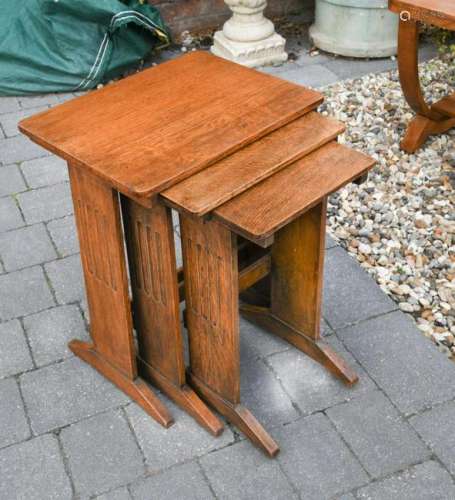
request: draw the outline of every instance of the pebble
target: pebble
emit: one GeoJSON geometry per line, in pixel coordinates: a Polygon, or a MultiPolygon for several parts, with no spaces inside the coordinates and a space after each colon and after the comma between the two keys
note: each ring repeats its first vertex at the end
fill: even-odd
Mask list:
{"type": "Polygon", "coordinates": [[[371,248],[369,245],[362,243],[360,243],[358,247],[358,250],[360,253],[368,255],[371,254],[371,248]]]}
{"type": "MultiPolygon", "coordinates": [[[[401,310],[412,315],[423,334],[431,338],[448,355],[455,357],[455,129],[443,135],[431,137],[423,147],[411,155],[400,150],[399,144],[408,123],[413,117],[404,99],[397,72],[367,75],[360,79],[340,82],[324,88],[326,99],[320,110],[323,114],[345,122],[346,132],[340,138],[340,142],[372,156],[378,161],[366,182],[360,186],[350,184],[330,198],[328,208],[328,227],[335,239],[358,259],[360,263],[376,280],[380,286],[398,305],[401,310]]],[[[431,82],[431,86],[425,86],[433,102],[451,93],[451,84],[455,79],[454,60],[436,58],[421,65],[421,77],[424,82],[431,82]]]]}
{"type": "Polygon", "coordinates": [[[414,308],[412,304],[406,302],[403,302],[399,303],[399,308],[403,311],[408,313],[412,313],[414,310],[414,308]]]}

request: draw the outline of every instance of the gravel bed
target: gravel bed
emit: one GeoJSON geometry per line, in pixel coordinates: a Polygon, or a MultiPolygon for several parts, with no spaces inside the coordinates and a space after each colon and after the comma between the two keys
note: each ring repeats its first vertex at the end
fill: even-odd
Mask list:
{"type": "MultiPolygon", "coordinates": [[[[415,154],[409,155],[399,149],[399,143],[407,124],[413,115],[405,101],[399,84],[397,71],[378,74],[371,74],[357,80],[340,82],[325,88],[326,101],[321,108],[323,114],[335,117],[346,124],[348,130],[339,140],[374,157],[378,162],[369,175],[368,181],[360,186],[351,184],[330,198],[328,210],[329,230],[337,241],[348,250],[375,279],[383,290],[395,300],[401,310],[412,315],[423,334],[431,338],[449,357],[455,354],[455,128],[446,134],[432,138],[415,154]]],[[[453,90],[455,79],[455,62],[438,58],[421,65],[421,81],[432,101],[443,97],[453,90]]]]}

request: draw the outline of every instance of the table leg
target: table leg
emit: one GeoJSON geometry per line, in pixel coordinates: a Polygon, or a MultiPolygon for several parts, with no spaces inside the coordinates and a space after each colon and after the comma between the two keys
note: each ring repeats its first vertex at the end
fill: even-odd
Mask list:
{"type": "Polygon", "coordinates": [[[272,248],[271,299],[270,308],[254,306],[243,304],[241,308],[242,314],[250,320],[280,336],[323,365],[346,384],[351,385],[358,381],[358,377],[339,355],[334,352],[320,337],[320,322],[322,297],[323,267],[325,248],[326,199],[294,221],[277,232],[272,248]]]}
{"type": "Polygon", "coordinates": [[[228,229],[215,222],[204,222],[181,215],[180,222],[184,263],[186,308],[190,350],[190,382],[200,395],[236,426],[255,444],[270,456],[274,456],[279,450],[277,445],[251,413],[240,404],[240,362],[239,341],[237,239],[228,229]]]}
{"type": "Polygon", "coordinates": [[[418,61],[418,22],[411,20],[400,20],[398,40],[398,64],[400,80],[404,95],[409,105],[418,115],[410,122],[404,138],[401,143],[401,148],[408,153],[412,153],[422,146],[429,136],[445,132],[455,126],[455,94],[445,98],[430,106],[425,101],[419,78],[418,61]]]}
{"type": "Polygon", "coordinates": [[[144,410],[165,427],[169,427],[173,422],[171,415],[147,384],[137,377],[137,371],[125,261],[118,194],[97,178],[69,164],[69,171],[85,281],[90,317],[90,332],[93,343],[74,340],[68,345],[76,355],[91,365],[138,403],[144,410]]]}
{"type": "Polygon", "coordinates": [[[138,338],[138,361],[141,375],[159,388],[200,423],[204,427],[216,437],[223,432],[223,424],[207,407],[186,383],[183,341],[179,316],[179,299],[177,285],[177,275],[171,210],[158,203],[151,208],[146,208],[125,197],[122,197],[123,216],[130,269],[130,276],[133,298],[133,319],[138,338]]]}

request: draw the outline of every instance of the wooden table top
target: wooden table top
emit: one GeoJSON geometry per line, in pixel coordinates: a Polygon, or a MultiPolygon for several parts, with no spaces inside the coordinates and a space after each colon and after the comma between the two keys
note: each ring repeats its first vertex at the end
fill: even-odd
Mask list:
{"type": "Polygon", "coordinates": [[[455,0],[389,0],[389,9],[392,11],[400,14],[406,12],[410,13],[410,20],[420,21],[439,27],[451,30],[455,30],[455,0]]]}
{"type": "Polygon", "coordinates": [[[147,198],[181,181],[241,148],[307,113],[322,102],[322,95],[314,91],[230,62],[204,52],[193,52],[177,59],[144,71],[24,120],[19,125],[20,130],[34,141],[56,154],[106,180],[114,187],[125,194],[141,198],[147,198]]]}
{"type": "Polygon", "coordinates": [[[262,244],[260,240],[266,240],[278,230],[311,208],[328,195],[336,191],[349,182],[357,178],[368,171],[376,161],[364,154],[332,141],[257,184],[214,210],[213,216],[238,234],[258,243],[262,244]]]}
{"type": "Polygon", "coordinates": [[[344,125],[337,121],[322,116],[313,111],[271,133],[202,171],[173,186],[169,189],[161,193],[167,204],[179,210],[183,210],[197,216],[203,216],[258,183],[336,138],[344,131],[344,125]]]}

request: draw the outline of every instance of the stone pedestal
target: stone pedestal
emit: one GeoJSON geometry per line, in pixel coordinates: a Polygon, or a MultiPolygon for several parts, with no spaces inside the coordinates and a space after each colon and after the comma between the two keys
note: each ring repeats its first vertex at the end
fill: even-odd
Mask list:
{"type": "Polygon", "coordinates": [[[251,67],[281,63],[287,60],[287,54],[285,50],[285,39],[275,32],[273,23],[264,17],[263,13],[267,3],[266,0],[225,0],[225,2],[233,12],[233,16],[224,24],[223,30],[215,33],[213,45],[211,49],[214,54],[246,66],[251,67]]]}
{"type": "Polygon", "coordinates": [[[398,27],[398,16],[388,10],[388,0],[316,0],[315,21],[309,32],[315,46],[325,51],[332,53],[349,57],[368,58],[376,58],[389,57],[397,53],[398,27]]]}

